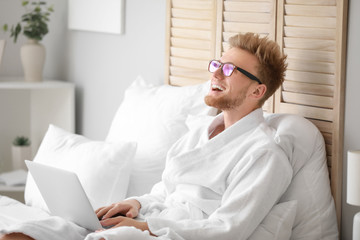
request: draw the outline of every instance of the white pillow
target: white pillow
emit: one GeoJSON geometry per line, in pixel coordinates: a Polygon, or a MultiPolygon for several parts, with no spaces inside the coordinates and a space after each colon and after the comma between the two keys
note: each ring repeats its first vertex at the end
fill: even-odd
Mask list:
{"type": "Polygon", "coordinates": [[[182,136],[188,131],[185,121],[188,114],[197,115],[202,115],[215,114],[217,110],[204,104],[204,96],[209,92],[210,82],[186,87],[178,87],[166,85],[156,86],[147,83],[139,76],[125,92],[125,97],[114,118],[106,138],[107,142],[115,142],[121,140],[128,140],[137,142],[137,149],[134,161],[128,196],[136,196],[141,195],[150,191],[152,186],[161,179],[161,174],[164,168],[166,154],[170,147],[182,136]]]}
{"type": "MultiPolygon", "coordinates": [[[[51,124],[33,161],[57,167],[74,172],[77,174],[94,209],[122,200],[126,194],[129,180],[130,164],[136,150],[136,143],[120,141],[116,143],[109,143],[97,141],[92,141],[82,136],[70,133],[51,124]]],[[[40,208],[48,211],[47,207],[30,173],[28,177],[25,190],[25,200],[27,205],[40,208]]]]}
{"type": "Polygon", "coordinates": [[[250,237],[249,240],[289,240],[291,236],[292,232],[292,228],[296,214],[297,204],[296,200],[287,202],[280,203],[274,206],[269,213],[262,222],[256,229],[250,237]]]}
{"type": "Polygon", "coordinates": [[[284,150],[288,157],[293,169],[293,178],[288,188],[279,201],[284,202],[296,199],[298,208],[294,223],[291,239],[338,239],[337,221],[335,207],[333,198],[331,194],[330,183],[326,157],[325,145],[323,137],[317,127],[308,120],[301,116],[290,114],[265,114],[265,119],[270,126],[276,129],[275,139],[280,147],[284,150]]]}

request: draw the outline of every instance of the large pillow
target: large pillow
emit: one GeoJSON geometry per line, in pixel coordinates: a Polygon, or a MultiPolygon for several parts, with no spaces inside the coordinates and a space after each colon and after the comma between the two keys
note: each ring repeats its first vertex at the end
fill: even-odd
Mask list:
{"type": "Polygon", "coordinates": [[[293,178],[288,188],[280,200],[282,202],[296,200],[298,208],[294,223],[291,239],[338,239],[337,221],[334,201],[331,194],[330,183],[328,169],[326,162],[326,154],[324,140],[320,132],[315,125],[306,119],[300,116],[289,114],[265,114],[265,118],[269,125],[276,129],[275,139],[287,155],[292,166],[293,170],[293,178]]]}
{"type": "Polygon", "coordinates": [[[164,168],[166,154],[170,147],[182,136],[188,131],[185,121],[189,114],[196,115],[215,115],[217,110],[208,106],[204,103],[204,96],[209,92],[210,82],[186,87],[178,87],[166,85],[156,86],[147,83],[139,76],[125,92],[125,97],[114,118],[106,138],[107,142],[125,141],[133,141],[137,142],[137,149],[133,165],[128,196],[134,196],[141,195],[150,191],[152,186],[161,179],[161,174],[164,168]]]}
{"type": "MultiPolygon", "coordinates": [[[[119,141],[115,143],[111,143],[96,141],[92,141],[82,136],[70,133],[51,124],[33,161],[75,172],[78,176],[91,203],[94,209],[122,200],[126,194],[129,180],[130,170],[130,163],[136,151],[136,143],[132,142],[119,141]]],[[[25,200],[27,205],[40,208],[48,211],[47,207],[31,175],[29,173],[25,189],[25,200]]]]}

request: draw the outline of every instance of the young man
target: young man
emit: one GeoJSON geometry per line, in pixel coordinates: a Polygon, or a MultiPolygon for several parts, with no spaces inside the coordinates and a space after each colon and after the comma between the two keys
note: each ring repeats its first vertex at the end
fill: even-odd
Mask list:
{"type": "MultiPolygon", "coordinates": [[[[110,236],[119,236],[123,239],[125,231],[133,231],[134,227],[142,234],[146,231],[149,240],[158,235],[164,239],[248,239],[286,190],[292,178],[292,169],[285,154],[273,139],[274,130],[265,123],[261,106],[273,94],[283,81],[286,68],[285,59],[276,43],[251,33],[243,35],[239,34],[229,39],[230,49],[218,60],[212,60],[209,64],[209,71],[213,73],[211,80],[211,88],[205,99],[206,104],[219,109],[223,112],[210,122],[186,135],[170,149],[162,179],[153,189],[150,194],[130,199],[101,208],[96,211],[104,226],[115,225],[112,229],[89,234],[86,239],[114,239],[110,236]]],[[[30,239],[26,235],[20,234],[23,239],[30,239]]],[[[1,239],[12,239],[10,234],[1,239]]],[[[135,239],[134,235],[128,239],[135,239]]]]}
{"type": "Polygon", "coordinates": [[[272,135],[274,130],[268,127],[264,121],[261,105],[273,94],[283,81],[286,68],[285,58],[281,53],[276,43],[250,33],[243,35],[236,35],[230,39],[230,49],[218,60],[214,60],[209,63],[209,71],[213,73],[211,81],[211,90],[204,100],[207,104],[223,111],[211,124],[189,134],[174,145],[169,152],[162,182],[155,186],[150,194],[111,205],[97,210],[98,217],[102,218],[102,225],[133,226],[143,231],[148,230],[152,235],[165,236],[171,239],[247,239],[268,213],[288,187],[292,176],[292,169],[283,151],[274,143],[272,135]],[[134,220],[140,214],[147,222],[134,220]],[[111,217],[119,213],[126,217],[111,217]]]}

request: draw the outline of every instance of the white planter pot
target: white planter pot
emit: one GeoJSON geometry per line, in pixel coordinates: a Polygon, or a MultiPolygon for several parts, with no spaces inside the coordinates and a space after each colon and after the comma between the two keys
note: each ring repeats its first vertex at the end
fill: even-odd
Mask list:
{"type": "Polygon", "coordinates": [[[22,169],[27,170],[24,160],[31,160],[31,146],[14,146],[13,144],[12,149],[12,160],[13,170],[22,169]]]}
{"type": "Polygon", "coordinates": [[[20,51],[21,55],[21,59],[24,72],[24,75],[25,81],[32,82],[41,82],[43,79],[43,72],[46,52],[45,51],[45,47],[36,40],[30,39],[23,45],[22,46],[20,51]]]}

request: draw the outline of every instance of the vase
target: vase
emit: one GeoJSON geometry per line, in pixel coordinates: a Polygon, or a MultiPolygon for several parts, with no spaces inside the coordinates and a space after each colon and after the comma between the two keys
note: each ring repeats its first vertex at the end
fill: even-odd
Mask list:
{"type": "Polygon", "coordinates": [[[36,40],[32,39],[28,39],[28,40],[21,48],[21,60],[24,72],[24,77],[25,81],[30,82],[41,82],[43,79],[43,71],[45,60],[45,54],[46,56],[45,48],[43,45],[36,40]]]}
{"type": "Polygon", "coordinates": [[[13,170],[15,170],[22,169],[27,170],[26,164],[25,164],[24,160],[31,160],[31,146],[14,146],[13,144],[12,149],[12,164],[13,170]]]}

